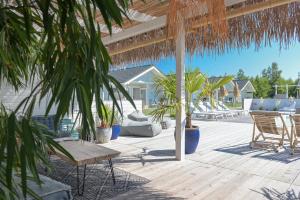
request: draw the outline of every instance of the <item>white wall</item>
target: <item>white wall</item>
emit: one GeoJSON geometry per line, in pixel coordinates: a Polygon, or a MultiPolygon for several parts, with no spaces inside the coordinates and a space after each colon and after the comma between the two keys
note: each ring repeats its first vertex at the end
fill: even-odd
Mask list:
{"type": "MultiPolygon", "coordinates": [[[[121,103],[120,100],[118,103],[120,106],[123,112],[123,115],[124,117],[131,113],[135,111],[134,107],[133,107],[129,101],[125,100],[124,99],[121,103]]],[[[142,101],[140,100],[134,100],[135,105],[137,109],[137,110],[142,111],[142,101]]],[[[96,103],[94,102],[92,106],[92,109],[93,113],[96,113],[96,103]]],[[[109,106],[112,107],[112,101],[104,101],[104,104],[109,106]]]]}
{"type": "MultiPolygon", "coordinates": [[[[21,102],[23,100],[28,96],[30,95],[31,91],[31,87],[28,87],[20,88],[18,92],[16,92],[14,88],[4,83],[4,84],[1,85],[0,90],[0,103],[2,103],[7,109],[11,110],[15,110],[17,107],[21,102]]],[[[34,107],[33,115],[41,115],[45,113],[46,111],[46,106],[50,100],[50,96],[46,96],[41,102],[36,102],[35,109],[34,107]]],[[[50,110],[49,115],[55,114],[57,107],[53,106],[54,107],[50,110]]]]}
{"type": "MultiPolygon", "coordinates": [[[[16,109],[20,102],[29,95],[31,91],[30,87],[25,88],[21,88],[18,92],[15,92],[14,88],[8,85],[4,84],[2,84],[0,88],[0,103],[2,103],[7,109],[12,110],[16,109]]],[[[41,103],[37,102],[34,110],[33,115],[44,115],[46,111],[46,106],[50,100],[50,96],[49,96],[45,98],[40,102],[41,103]]],[[[127,101],[122,101],[123,110],[124,116],[128,116],[127,115],[135,110],[131,104],[127,101]]],[[[138,101],[134,101],[136,106],[138,110],[142,110],[142,101],[140,100],[136,100],[138,101]]],[[[56,113],[57,108],[55,105],[50,111],[49,115],[52,115],[56,113]]],[[[112,101],[105,101],[105,104],[110,105],[112,105],[112,101]]],[[[95,110],[95,102],[93,105],[93,113],[95,110]]]]}
{"type": "MultiPolygon", "coordinates": [[[[292,102],[288,99],[244,99],[244,105],[243,105],[245,110],[260,110],[262,107],[264,111],[265,110],[271,111],[274,110],[275,106],[277,105],[279,109],[290,106],[292,102]]],[[[296,108],[300,108],[300,99],[296,99],[293,101],[296,101],[296,108]]]]}

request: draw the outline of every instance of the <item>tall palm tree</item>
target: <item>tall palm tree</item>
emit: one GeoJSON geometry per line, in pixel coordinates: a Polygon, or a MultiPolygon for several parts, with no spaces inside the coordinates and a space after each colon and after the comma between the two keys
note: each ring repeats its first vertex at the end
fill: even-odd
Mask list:
{"type": "MultiPolygon", "coordinates": [[[[167,112],[171,113],[176,111],[181,102],[176,98],[176,75],[172,74],[165,77],[158,77],[154,79],[154,83],[156,90],[156,95],[161,97],[158,105],[156,109],[152,111],[151,115],[152,114],[156,120],[161,120],[167,112]]],[[[202,74],[198,68],[192,70],[188,70],[185,76],[185,91],[186,97],[185,101],[186,109],[186,128],[192,128],[191,115],[191,106],[193,99],[193,95],[197,93],[203,86],[206,80],[206,76],[202,74]]]]}
{"type": "Polygon", "coordinates": [[[205,85],[205,86],[202,91],[198,94],[197,100],[200,101],[200,99],[204,97],[208,97],[211,105],[214,110],[215,104],[215,99],[214,95],[217,90],[225,85],[231,81],[232,81],[233,77],[234,76],[226,76],[216,80],[218,81],[210,82],[207,78],[205,85]]]}
{"type": "Polygon", "coordinates": [[[31,120],[32,112],[36,104],[51,93],[51,97],[47,107],[47,111],[43,114],[47,115],[54,105],[58,107],[55,120],[56,125],[65,115],[73,112],[75,101],[78,104],[81,116],[82,132],[91,134],[95,133],[95,124],[92,113],[92,103],[95,99],[99,117],[103,118],[105,111],[101,112],[104,105],[100,93],[103,89],[107,90],[116,108],[121,113],[113,88],[117,89],[133,104],[132,100],[119,82],[108,74],[111,60],[105,47],[101,40],[100,26],[96,19],[101,15],[110,33],[112,33],[112,25],[121,27],[123,22],[123,16],[127,16],[130,0],[110,0],[106,1],[92,0],[63,1],[59,0],[36,0],[32,1],[24,0],[13,1],[0,0],[0,86],[5,82],[15,88],[16,92],[23,87],[34,85],[30,95],[23,100],[15,110],[9,111],[3,104],[0,109],[0,199],[23,199],[29,191],[27,186],[28,174],[36,181],[40,183],[36,165],[42,163],[49,165],[47,157],[47,150],[56,148],[71,157],[60,145],[53,140],[53,134],[39,124],[31,120]],[[20,173],[21,180],[18,184],[14,182],[13,175],[16,172],[20,173]],[[21,195],[15,191],[22,191],[21,195]]]}

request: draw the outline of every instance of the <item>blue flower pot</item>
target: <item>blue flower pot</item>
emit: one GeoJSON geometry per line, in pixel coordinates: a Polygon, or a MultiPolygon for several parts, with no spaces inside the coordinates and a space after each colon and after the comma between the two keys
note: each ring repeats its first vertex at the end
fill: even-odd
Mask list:
{"type": "Polygon", "coordinates": [[[199,142],[200,136],[200,131],[198,127],[193,127],[195,128],[186,128],[185,131],[185,154],[191,154],[195,152],[197,148],[199,142]]]}
{"type": "Polygon", "coordinates": [[[120,134],[121,130],[121,125],[117,124],[113,125],[112,126],[112,133],[111,140],[113,140],[117,139],[120,134]]]}
{"type": "MultiPolygon", "coordinates": [[[[199,127],[196,127],[196,126],[192,128],[186,128],[185,131],[185,154],[191,154],[195,152],[197,148],[200,138],[200,132],[199,127]]],[[[175,133],[174,131],[174,137],[176,141],[175,133]]]]}

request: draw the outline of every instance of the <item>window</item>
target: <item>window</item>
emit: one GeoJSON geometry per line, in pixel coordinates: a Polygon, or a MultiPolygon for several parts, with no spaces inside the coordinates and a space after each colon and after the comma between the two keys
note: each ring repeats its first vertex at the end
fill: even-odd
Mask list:
{"type": "Polygon", "coordinates": [[[133,100],[140,100],[141,98],[141,93],[140,88],[133,88],[133,100]]]}

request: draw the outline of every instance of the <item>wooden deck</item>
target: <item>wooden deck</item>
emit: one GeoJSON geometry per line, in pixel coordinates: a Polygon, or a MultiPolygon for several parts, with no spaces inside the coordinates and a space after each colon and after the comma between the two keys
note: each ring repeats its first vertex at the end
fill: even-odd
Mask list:
{"type": "Polygon", "coordinates": [[[267,199],[300,199],[300,155],[291,156],[286,150],[279,153],[258,149],[253,150],[249,148],[249,144],[252,132],[252,124],[227,122],[195,121],[194,124],[200,125],[201,131],[201,137],[199,146],[196,153],[191,155],[187,155],[185,161],[175,161],[175,144],[173,134],[175,129],[169,129],[158,136],[153,138],[138,138],[122,137],[117,140],[105,145],[106,146],[122,152],[121,156],[114,162],[116,167],[151,180],[152,181],[137,190],[128,192],[114,199],[117,199],[187,199],[267,199]]]}

